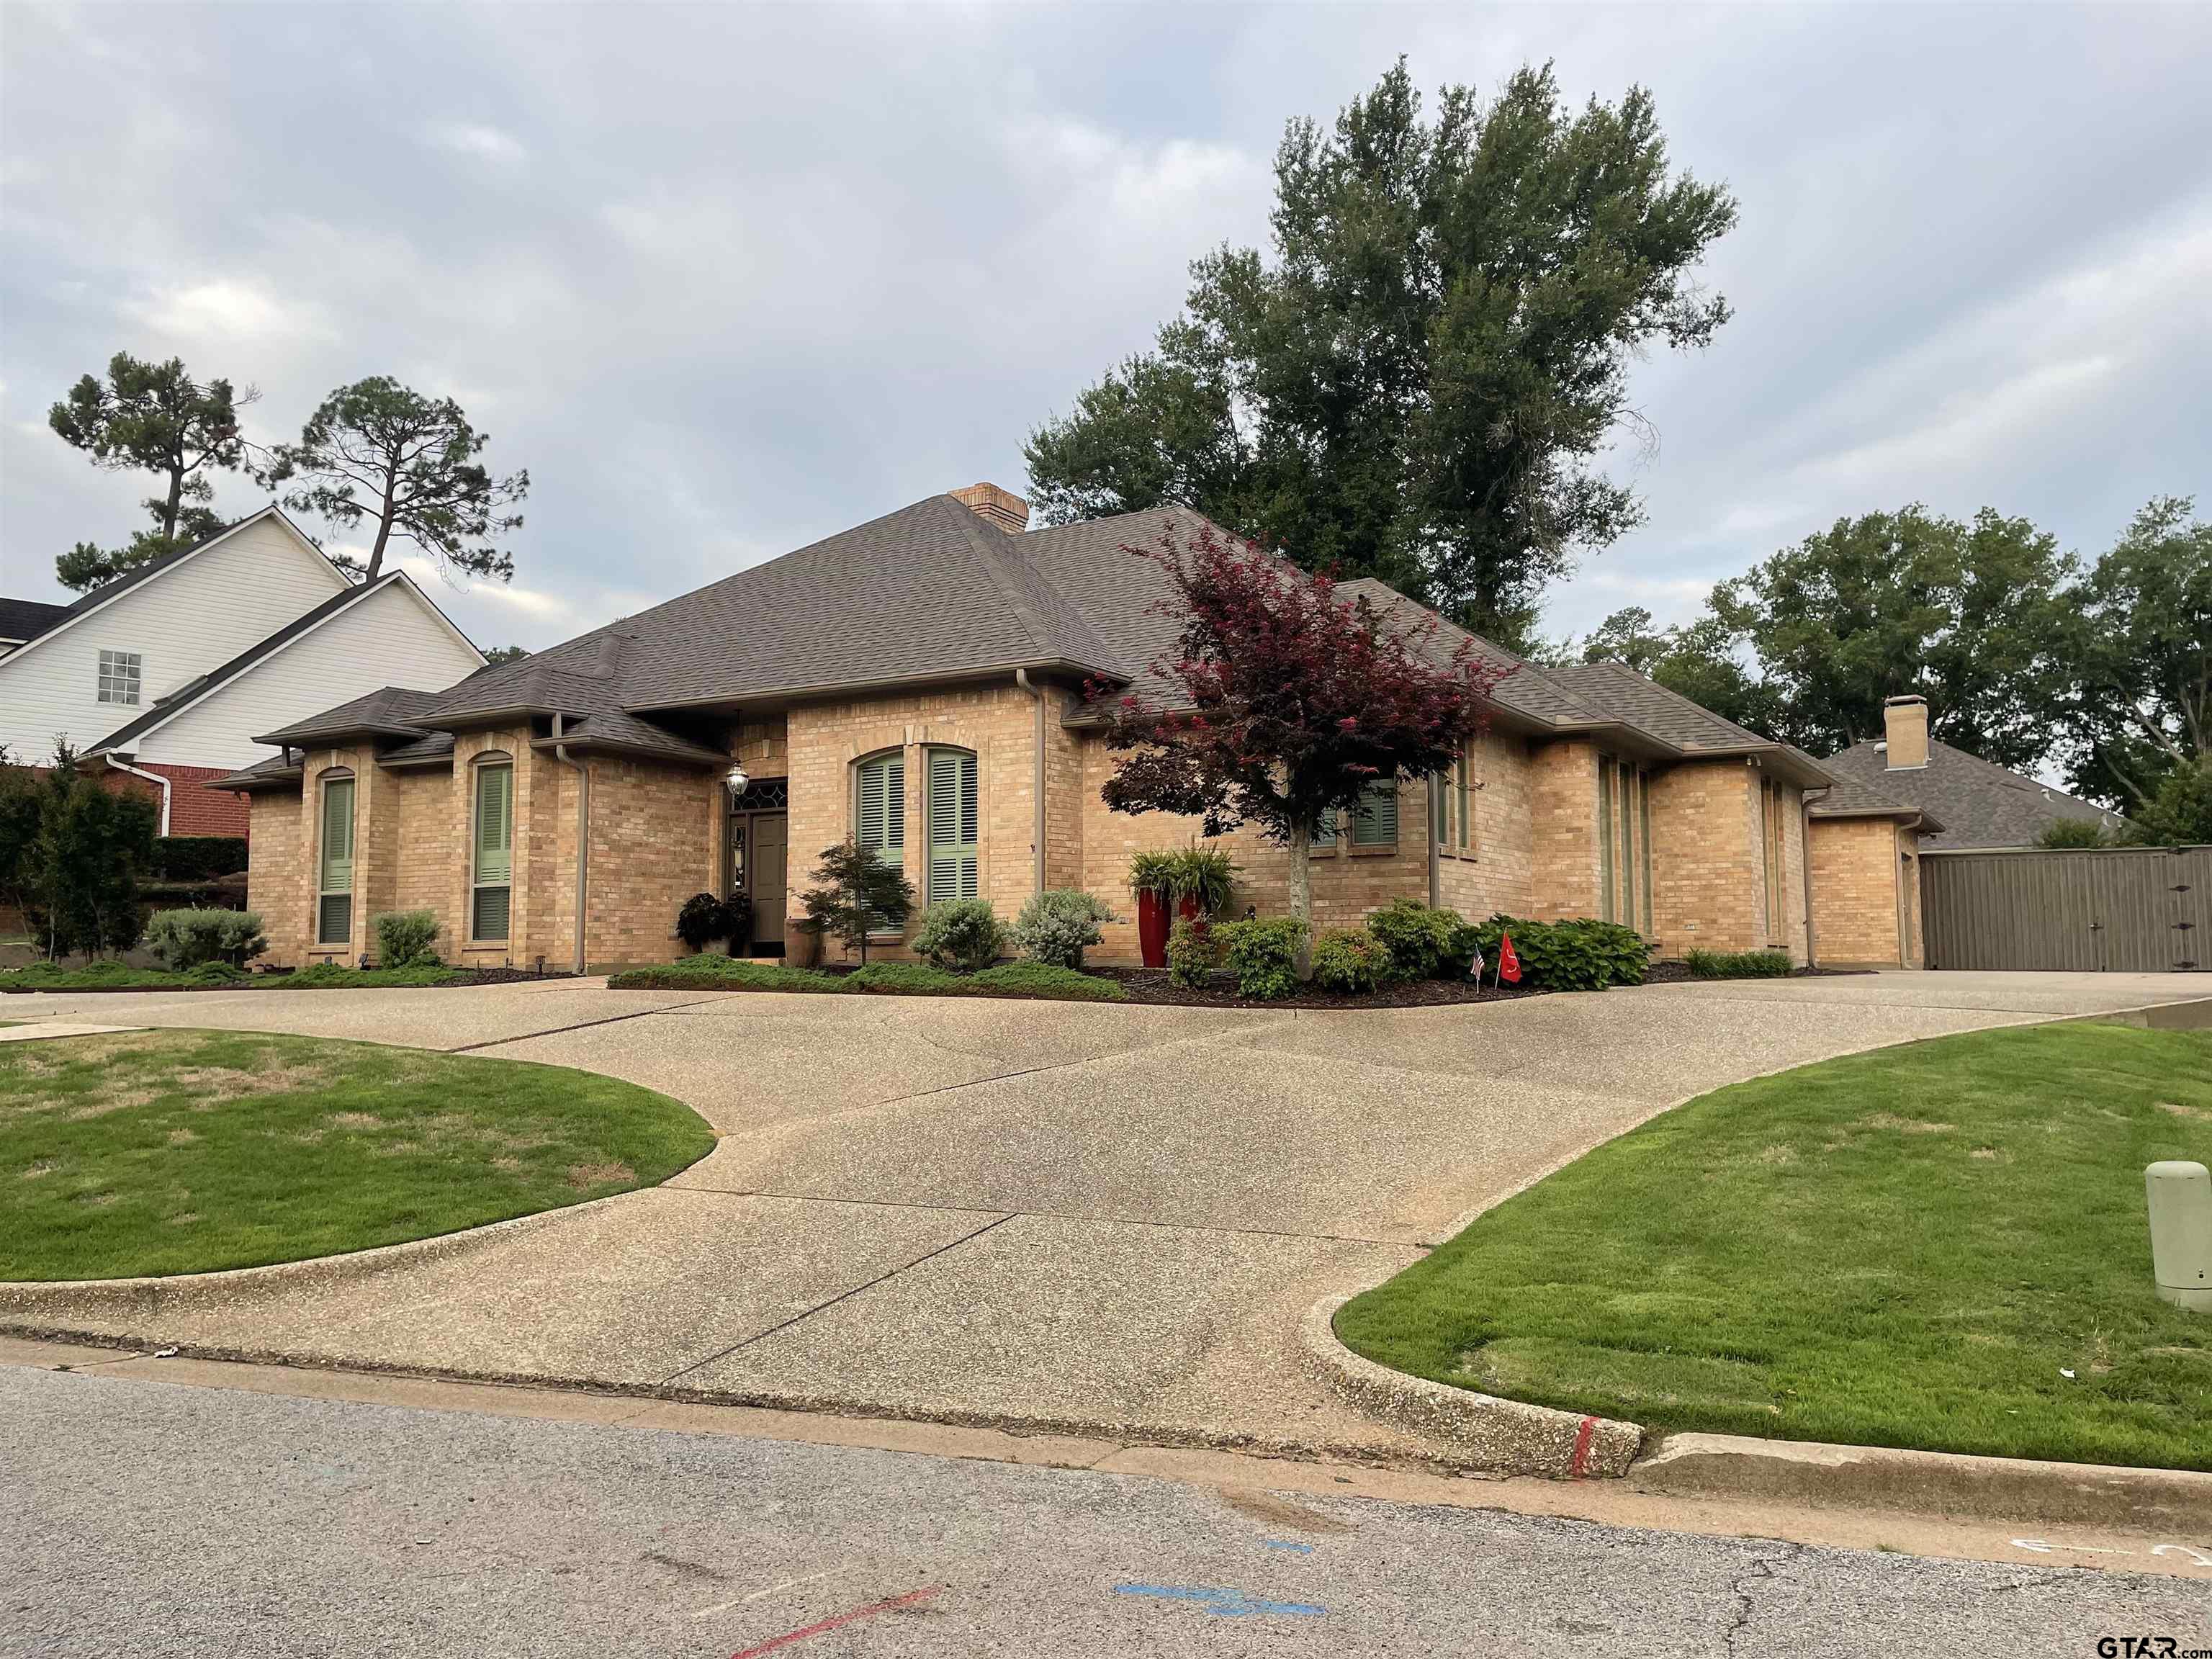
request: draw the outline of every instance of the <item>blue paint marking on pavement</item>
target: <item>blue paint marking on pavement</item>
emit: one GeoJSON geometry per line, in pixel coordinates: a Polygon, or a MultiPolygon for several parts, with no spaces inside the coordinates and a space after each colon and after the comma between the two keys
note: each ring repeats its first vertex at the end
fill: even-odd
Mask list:
{"type": "Polygon", "coordinates": [[[1311,1604],[1282,1602],[1249,1597],[1233,1589],[1123,1583],[1114,1586],[1115,1593],[1203,1603],[1212,1613],[1233,1617],[1259,1613],[1311,1617],[1326,1616],[1326,1607],[1311,1604]]]}
{"type": "Polygon", "coordinates": [[[1271,1549],[1294,1553],[1301,1554],[1310,1554],[1314,1548],[1313,1545],[1290,1540],[1270,1539],[1262,1540],[1264,1547],[1271,1549]]]}

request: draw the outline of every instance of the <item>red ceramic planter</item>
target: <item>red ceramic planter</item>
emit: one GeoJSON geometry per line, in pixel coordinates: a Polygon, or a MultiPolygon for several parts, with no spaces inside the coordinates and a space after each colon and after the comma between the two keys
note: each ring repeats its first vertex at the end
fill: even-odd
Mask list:
{"type": "Polygon", "coordinates": [[[1137,916],[1141,959],[1145,967],[1157,969],[1165,967],[1165,952],[1170,927],[1170,916],[1163,896],[1156,891],[1144,890],[1137,894],[1137,916]]]}

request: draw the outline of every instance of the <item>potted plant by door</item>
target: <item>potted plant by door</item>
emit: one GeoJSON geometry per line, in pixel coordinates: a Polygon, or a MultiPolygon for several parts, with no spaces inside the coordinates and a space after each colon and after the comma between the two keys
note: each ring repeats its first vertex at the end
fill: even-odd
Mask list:
{"type": "Polygon", "coordinates": [[[1238,869],[1225,853],[1193,847],[1171,854],[1168,885],[1174,900],[1176,917],[1192,921],[1194,929],[1202,938],[1210,927],[1211,919],[1229,905],[1238,869]]]}
{"type": "Polygon", "coordinates": [[[819,966],[822,961],[824,925],[809,917],[796,917],[787,922],[785,965],[799,969],[811,969],[819,966]]]}
{"type": "Polygon", "coordinates": [[[1165,851],[1141,851],[1132,856],[1128,882],[1137,902],[1137,915],[1141,960],[1146,968],[1164,968],[1171,908],[1176,901],[1176,879],[1179,854],[1165,851]]]}

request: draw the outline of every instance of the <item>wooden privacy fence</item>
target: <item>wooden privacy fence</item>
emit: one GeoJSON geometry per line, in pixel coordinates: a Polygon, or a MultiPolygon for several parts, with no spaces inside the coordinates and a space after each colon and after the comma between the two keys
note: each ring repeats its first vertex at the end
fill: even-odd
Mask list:
{"type": "Polygon", "coordinates": [[[1921,859],[1924,958],[1929,969],[2168,971],[2204,969],[2212,934],[2212,845],[2185,848],[2056,850],[1923,851],[1921,859]]]}

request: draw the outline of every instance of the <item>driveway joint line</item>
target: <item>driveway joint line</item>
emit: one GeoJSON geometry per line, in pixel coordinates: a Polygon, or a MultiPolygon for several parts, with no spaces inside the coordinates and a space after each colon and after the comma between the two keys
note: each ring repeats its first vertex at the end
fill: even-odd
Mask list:
{"type": "Polygon", "coordinates": [[[994,1218],[915,1258],[799,1312],[764,1330],[683,1367],[662,1379],[659,1386],[668,1387],[680,1378],[767,1339],[806,1319],[960,1246],[1014,1218],[1011,1213],[997,1215],[994,1218]]]}
{"type": "Polygon", "coordinates": [[[991,1213],[1003,1219],[1027,1218],[1148,1228],[1173,1231],[1357,1243],[1424,1252],[1434,1247],[1420,1241],[1252,1227],[1158,1220],[1130,1216],[1055,1211],[1002,1211],[989,1205],[934,1204],[920,1201],[855,1198],[759,1189],[665,1185],[642,1190],[657,1193],[682,1193],[863,1207],[890,1207],[944,1213],[991,1213]]]}
{"type": "Polygon", "coordinates": [[[708,998],[698,1001],[631,1012],[461,1046],[443,1052],[459,1054],[645,1018],[702,1006],[716,999],[708,998]]]}

